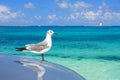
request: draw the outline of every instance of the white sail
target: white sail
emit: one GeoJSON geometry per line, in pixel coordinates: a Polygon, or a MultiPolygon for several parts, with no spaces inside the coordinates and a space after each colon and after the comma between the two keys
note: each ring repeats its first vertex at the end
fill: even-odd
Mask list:
{"type": "Polygon", "coordinates": [[[103,26],[103,23],[101,22],[100,21],[99,26],[103,26]]]}

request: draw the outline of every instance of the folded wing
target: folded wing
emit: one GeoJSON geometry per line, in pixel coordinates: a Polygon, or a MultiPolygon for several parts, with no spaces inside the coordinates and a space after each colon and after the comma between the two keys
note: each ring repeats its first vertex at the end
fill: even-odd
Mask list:
{"type": "Polygon", "coordinates": [[[26,47],[27,50],[40,52],[40,51],[44,49],[49,48],[48,43],[46,42],[40,42],[42,43],[32,44],[27,44],[26,47]]]}

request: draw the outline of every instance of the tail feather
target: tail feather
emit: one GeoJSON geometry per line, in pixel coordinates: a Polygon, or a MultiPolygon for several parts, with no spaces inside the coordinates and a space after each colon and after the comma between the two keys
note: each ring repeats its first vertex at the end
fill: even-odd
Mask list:
{"type": "Polygon", "coordinates": [[[28,50],[24,47],[22,48],[16,48],[16,51],[21,51],[28,50]]]}

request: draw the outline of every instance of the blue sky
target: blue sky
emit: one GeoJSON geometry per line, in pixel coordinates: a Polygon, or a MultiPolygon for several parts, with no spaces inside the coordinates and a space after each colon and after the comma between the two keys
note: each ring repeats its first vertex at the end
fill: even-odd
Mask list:
{"type": "Polygon", "coordinates": [[[109,26],[112,25],[120,25],[120,4],[119,6],[120,1],[118,0],[0,0],[0,25],[3,26],[21,26],[38,25],[56,25],[60,26],[71,25],[84,25],[86,26],[97,25],[101,22],[105,25],[109,26]]]}

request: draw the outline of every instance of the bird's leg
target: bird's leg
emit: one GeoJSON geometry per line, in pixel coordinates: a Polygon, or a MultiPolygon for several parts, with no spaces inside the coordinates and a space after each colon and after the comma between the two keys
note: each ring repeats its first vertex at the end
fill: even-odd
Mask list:
{"type": "Polygon", "coordinates": [[[44,54],[42,54],[42,61],[44,61],[44,54]]]}

